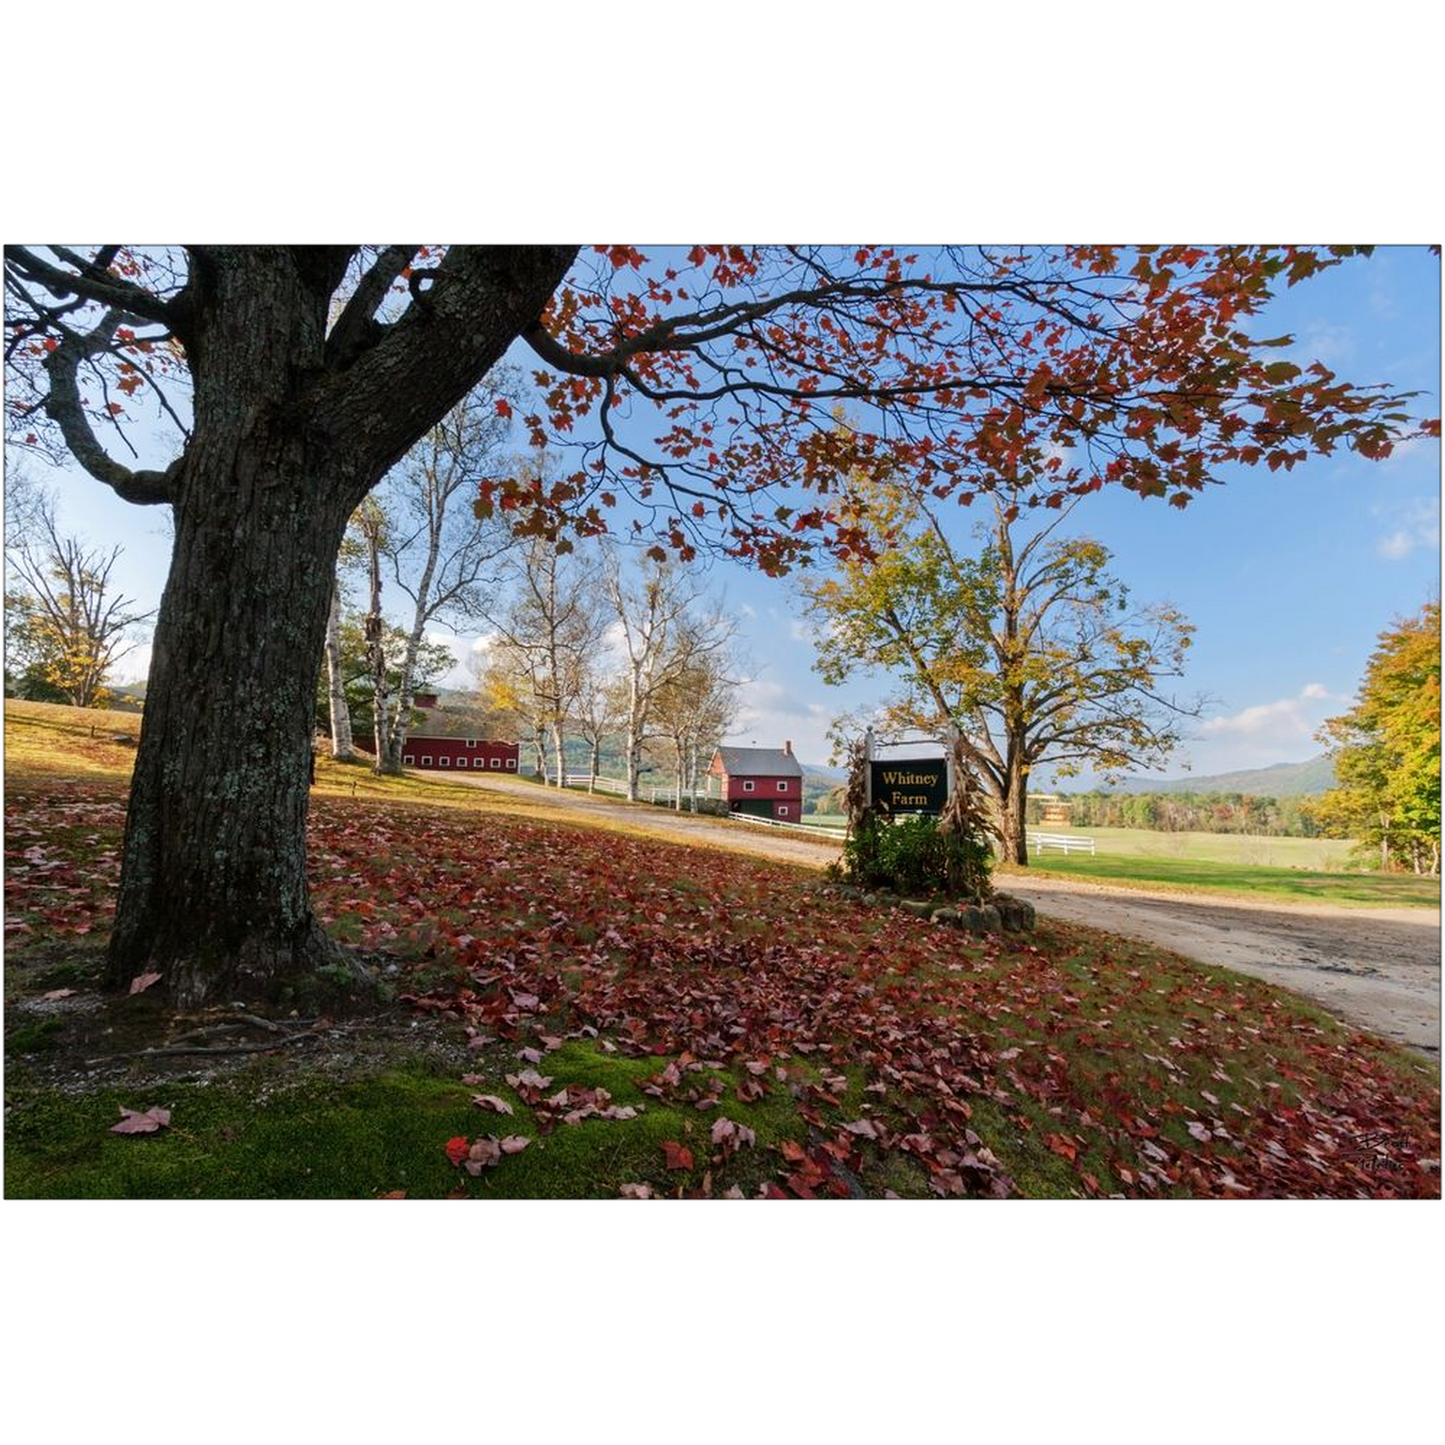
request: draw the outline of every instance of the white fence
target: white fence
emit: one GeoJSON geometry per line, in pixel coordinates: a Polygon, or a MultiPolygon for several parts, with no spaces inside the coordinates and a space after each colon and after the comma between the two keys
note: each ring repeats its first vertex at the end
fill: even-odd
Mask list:
{"type": "Polygon", "coordinates": [[[625,795],[628,790],[625,780],[609,778],[599,775],[595,777],[588,773],[566,773],[565,778],[565,786],[585,788],[590,785],[597,791],[625,795]]]}
{"type": "Polygon", "coordinates": [[[1028,834],[1028,844],[1035,852],[1042,852],[1050,848],[1059,850],[1067,854],[1073,852],[1086,853],[1093,855],[1096,851],[1095,840],[1089,837],[1038,833],[1028,834]]]}
{"type": "MultiPolygon", "coordinates": [[[[567,787],[587,788],[590,784],[595,791],[625,796],[627,792],[626,780],[592,775],[588,773],[566,773],[565,783],[567,787]]],[[[676,806],[678,793],[676,787],[639,787],[639,798],[654,804],[676,806]]],[[[685,799],[706,799],[717,796],[704,790],[684,791],[681,796],[685,799]]]]}
{"type": "Polygon", "coordinates": [[[730,821],[803,833],[824,842],[838,842],[841,846],[844,836],[844,830],[809,824],[788,822],[737,812],[731,812],[725,815],[730,821]]]}

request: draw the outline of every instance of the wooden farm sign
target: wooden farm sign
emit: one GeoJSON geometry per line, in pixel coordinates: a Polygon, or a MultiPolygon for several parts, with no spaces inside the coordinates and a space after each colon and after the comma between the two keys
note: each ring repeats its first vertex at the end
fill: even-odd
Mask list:
{"type": "Polygon", "coordinates": [[[944,808],[948,795],[948,761],[943,758],[917,758],[869,762],[870,802],[888,814],[908,813],[940,814],[944,808]]]}

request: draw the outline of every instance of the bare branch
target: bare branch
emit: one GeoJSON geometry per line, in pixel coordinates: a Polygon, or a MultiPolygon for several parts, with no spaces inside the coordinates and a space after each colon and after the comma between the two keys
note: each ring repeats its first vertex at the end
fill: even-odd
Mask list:
{"type": "Polygon", "coordinates": [[[105,483],[125,500],[143,505],[173,502],[173,484],[180,465],[179,460],[164,471],[145,470],[133,471],[115,462],[98,442],[84,409],[78,382],[79,367],[89,358],[108,347],[124,313],[110,309],[90,333],[67,332],[43,362],[51,386],[44,404],[47,415],[58,425],[76,461],[96,479],[105,483]]]}
{"type": "MultiPolygon", "coordinates": [[[[125,313],[177,329],[178,315],[174,304],[143,288],[113,275],[96,261],[90,261],[64,247],[52,246],[50,250],[77,269],[72,273],[47,262],[26,247],[10,246],[5,249],[5,267],[23,278],[41,286],[58,299],[77,296],[119,309],[125,313]]],[[[119,248],[107,247],[100,254],[113,256],[119,248]]]]}

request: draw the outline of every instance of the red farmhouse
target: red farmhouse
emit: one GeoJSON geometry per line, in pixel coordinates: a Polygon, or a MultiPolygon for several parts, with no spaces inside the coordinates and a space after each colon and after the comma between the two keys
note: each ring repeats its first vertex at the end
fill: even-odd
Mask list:
{"type": "Polygon", "coordinates": [[[722,746],[717,749],[708,769],[709,776],[718,778],[730,811],[795,823],[801,818],[803,769],[792,753],[791,741],[787,741],[782,749],[722,746]]]}

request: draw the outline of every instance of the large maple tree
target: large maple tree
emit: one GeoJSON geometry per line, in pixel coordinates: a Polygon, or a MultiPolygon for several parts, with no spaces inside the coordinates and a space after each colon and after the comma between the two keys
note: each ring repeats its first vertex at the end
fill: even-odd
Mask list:
{"type": "Polygon", "coordinates": [[[1289,338],[1256,338],[1248,327],[1275,290],[1342,261],[1353,248],[1074,248],[997,250],[702,246],[651,261],[629,246],[190,247],[175,249],[11,247],[6,250],[8,421],[20,441],[62,452],[127,501],[172,508],[176,542],[156,628],[145,718],[131,793],[109,967],[114,984],[153,970],[182,1007],[221,997],[263,998],[342,959],[309,906],[304,843],[314,691],[335,558],[347,517],[389,468],[519,341],[536,356],[537,410],[525,420],[533,440],[574,444],[578,464],[561,479],[481,479],[480,504],[522,512],[524,527],[600,531],[624,491],[636,505],[633,525],[684,556],[714,545],[780,571],[820,544],[852,556],[868,543],[830,504],[844,475],[908,476],[939,498],[970,496],[980,476],[1021,478],[1026,501],[1046,505],[1111,483],[1182,506],[1229,462],[1281,467],[1342,446],[1374,458],[1417,429],[1387,386],[1359,387],[1280,355],[1289,338]],[[159,469],[119,462],[126,421],[146,396],[177,424],[176,456],[159,469]]]}

